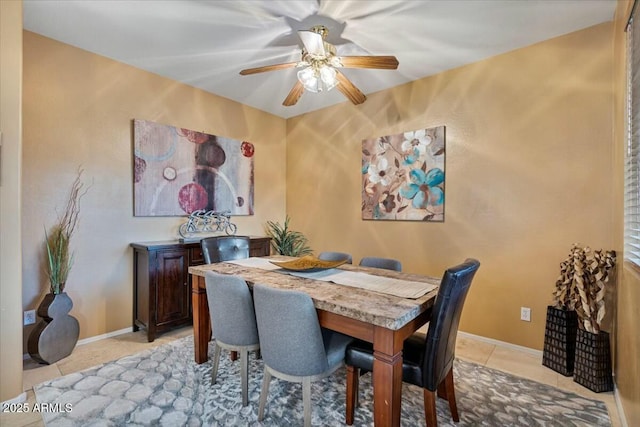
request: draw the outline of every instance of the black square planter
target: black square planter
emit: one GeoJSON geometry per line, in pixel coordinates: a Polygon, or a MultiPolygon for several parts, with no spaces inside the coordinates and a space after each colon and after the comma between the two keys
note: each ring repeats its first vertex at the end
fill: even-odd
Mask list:
{"type": "Polygon", "coordinates": [[[597,334],[592,333],[579,329],[577,335],[575,361],[574,382],[578,383],[586,387],[595,392],[604,392],[613,390],[612,370],[609,333],[601,331],[597,334]]]}
{"type": "Polygon", "coordinates": [[[578,324],[577,315],[575,311],[570,311],[548,306],[547,311],[543,356],[542,364],[565,376],[571,376],[574,371],[574,362],[578,324]]]}

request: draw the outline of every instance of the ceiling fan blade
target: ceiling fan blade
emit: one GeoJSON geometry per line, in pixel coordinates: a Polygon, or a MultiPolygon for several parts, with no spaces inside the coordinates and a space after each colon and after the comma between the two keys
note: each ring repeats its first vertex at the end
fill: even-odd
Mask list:
{"type": "Polygon", "coordinates": [[[285,99],[283,103],[284,106],[291,106],[295,105],[303,93],[304,91],[304,86],[298,80],[290,92],[285,99]]]}
{"type": "Polygon", "coordinates": [[[299,30],[298,32],[299,36],[302,41],[307,52],[312,55],[321,56],[325,56],[324,42],[322,36],[316,32],[304,30],[299,30]]]}
{"type": "Polygon", "coordinates": [[[386,69],[397,69],[399,62],[395,56],[342,56],[337,59],[341,63],[342,67],[349,68],[363,68],[386,69]]]}
{"type": "Polygon", "coordinates": [[[337,88],[354,104],[357,105],[362,103],[366,100],[366,96],[343,74],[340,71],[336,70],[336,75],[338,82],[337,88]]]}
{"type": "Polygon", "coordinates": [[[242,75],[247,75],[265,72],[296,67],[298,64],[298,62],[291,62],[285,63],[263,66],[254,68],[245,69],[239,72],[242,75]]]}

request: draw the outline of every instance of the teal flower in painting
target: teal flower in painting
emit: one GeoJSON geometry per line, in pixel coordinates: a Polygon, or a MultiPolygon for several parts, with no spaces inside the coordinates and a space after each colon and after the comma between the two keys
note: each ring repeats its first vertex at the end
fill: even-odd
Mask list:
{"type": "Polygon", "coordinates": [[[418,209],[425,208],[429,205],[434,206],[442,205],[444,202],[444,194],[443,189],[437,186],[444,182],[444,172],[438,168],[434,168],[425,173],[422,169],[412,169],[409,174],[410,182],[401,188],[399,193],[403,197],[412,200],[412,206],[418,209]]]}

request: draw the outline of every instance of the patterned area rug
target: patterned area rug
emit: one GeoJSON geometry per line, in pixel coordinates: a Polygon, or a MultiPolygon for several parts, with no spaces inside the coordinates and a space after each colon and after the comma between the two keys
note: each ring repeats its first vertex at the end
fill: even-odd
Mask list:
{"type": "MultiPolygon", "coordinates": [[[[43,383],[34,388],[37,402],[51,410],[42,414],[46,426],[133,426],[137,425],[184,426],[269,426],[302,425],[302,394],[300,385],[272,379],[263,424],[256,420],[262,376],[262,360],[250,357],[249,406],[241,406],[239,363],[230,361],[227,353],[223,352],[216,385],[210,385],[211,363],[197,365],[193,360],[193,338],[187,337],[153,349],[43,383]]],[[[439,426],[610,426],[605,404],[529,380],[460,360],[455,361],[454,374],[460,423],[452,422],[446,401],[438,398],[437,409],[439,426]]],[[[344,425],[345,401],[345,369],[340,369],[329,378],[312,384],[312,420],[314,425],[331,426],[344,425]]],[[[424,425],[423,398],[422,389],[403,384],[402,426],[424,425]]],[[[371,374],[361,376],[360,405],[356,410],[354,426],[373,426],[371,374]]]]}

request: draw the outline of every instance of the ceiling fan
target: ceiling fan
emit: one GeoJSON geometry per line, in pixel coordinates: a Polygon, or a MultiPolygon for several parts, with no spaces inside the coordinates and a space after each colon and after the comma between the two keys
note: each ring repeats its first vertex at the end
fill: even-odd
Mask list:
{"type": "Polygon", "coordinates": [[[284,63],[240,70],[240,75],[247,75],[296,67],[301,69],[297,74],[298,80],[283,102],[283,106],[292,106],[296,104],[305,89],[314,92],[328,91],[336,87],[354,104],[361,104],[366,100],[366,96],[342,73],[337,69],[347,68],[398,69],[398,60],[393,56],[337,56],[335,46],[324,41],[329,31],[324,25],[313,26],[310,30],[297,31],[303,44],[301,61],[284,63]]]}

